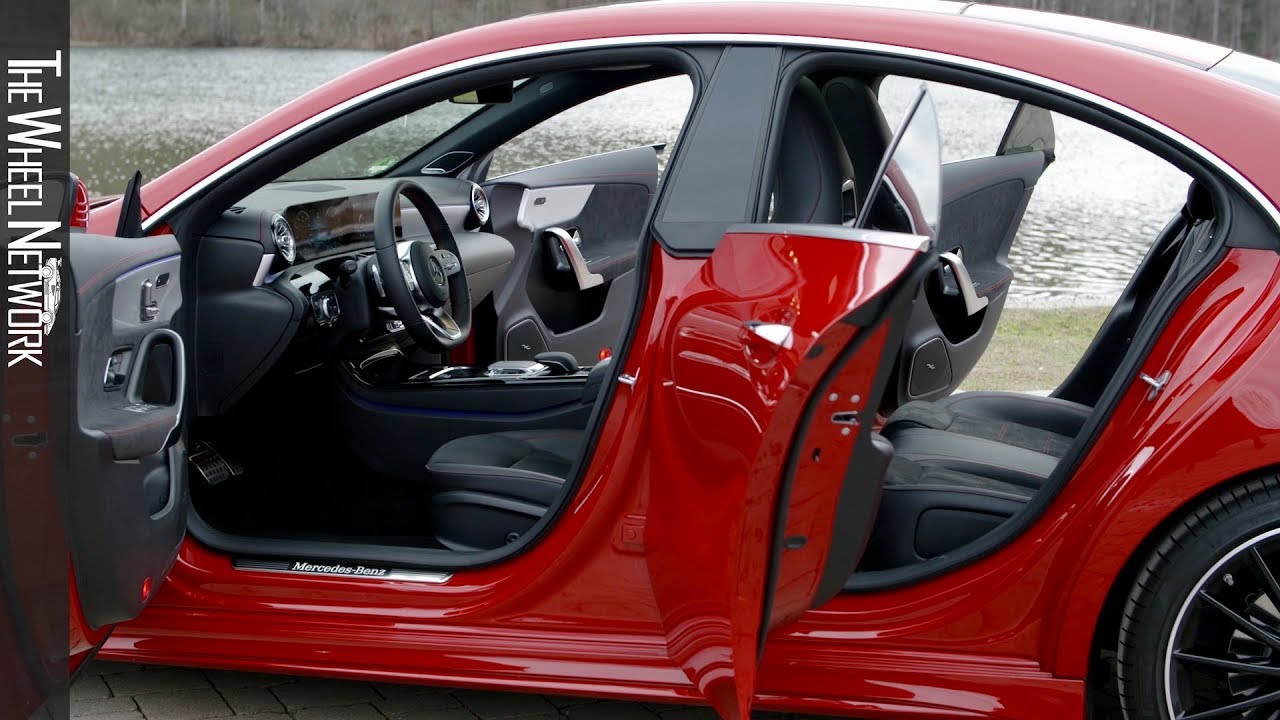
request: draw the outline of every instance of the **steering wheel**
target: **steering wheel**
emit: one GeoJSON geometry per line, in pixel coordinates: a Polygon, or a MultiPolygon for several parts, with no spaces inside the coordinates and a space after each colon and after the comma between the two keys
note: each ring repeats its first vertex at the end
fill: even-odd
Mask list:
{"type": "Polygon", "coordinates": [[[411,179],[401,179],[381,191],[376,200],[374,212],[374,241],[378,274],[388,299],[409,336],[422,348],[430,351],[443,352],[461,345],[469,336],[471,325],[471,300],[457,242],[438,206],[423,188],[411,179]],[[400,196],[405,197],[418,211],[426,223],[435,246],[421,240],[409,242],[403,258],[398,248],[396,220],[400,196]]]}

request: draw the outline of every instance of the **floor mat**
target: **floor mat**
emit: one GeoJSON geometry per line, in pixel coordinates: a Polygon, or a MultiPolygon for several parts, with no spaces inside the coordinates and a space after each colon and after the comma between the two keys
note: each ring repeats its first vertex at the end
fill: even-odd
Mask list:
{"type": "Polygon", "coordinates": [[[429,521],[429,495],[423,487],[378,475],[340,454],[330,452],[323,458],[282,460],[260,457],[247,457],[225,448],[221,452],[237,459],[244,469],[242,474],[212,485],[202,479],[198,473],[192,473],[191,486],[193,504],[205,522],[225,532],[265,537],[285,535],[313,539],[352,539],[355,535],[376,542],[433,546],[429,521]]]}

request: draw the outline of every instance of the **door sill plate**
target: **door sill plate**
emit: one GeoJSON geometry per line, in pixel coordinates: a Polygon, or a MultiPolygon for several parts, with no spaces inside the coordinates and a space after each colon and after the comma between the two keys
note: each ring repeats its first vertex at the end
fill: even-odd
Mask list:
{"type": "Polygon", "coordinates": [[[333,562],[304,560],[268,560],[240,558],[233,561],[233,567],[238,570],[256,572],[267,572],[329,577],[353,577],[406,582],[419,582],[433,584],[444,584],[452,578],[452,574],[439,572],[394,568],[370,564],[333,562]]]}

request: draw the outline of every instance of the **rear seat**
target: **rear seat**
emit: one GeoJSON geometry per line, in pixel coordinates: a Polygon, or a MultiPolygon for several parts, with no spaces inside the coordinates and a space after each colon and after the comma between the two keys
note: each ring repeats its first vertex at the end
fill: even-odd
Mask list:
{"type": "MultiPolygon", "coordinates": [[[[1055,398],[1004,392],[966,392],[936,402],[920,401],[904,404],[889,417],[881,432],[894,446],[895,457],[890,466],[876,526],[861,566],[862,570],[888,569],[920,562],[955,549],[981,537],[1021,510],[1045,483],[1074,442],[1094,409],[1090,406],[1055,398]]],[[[1169,249],[1177,254],[1161,284],[1143,306],[1151,307],[1177,277],[1191,270],[1212,242],[1215,227],[1213,199],[1208,189],[1193,181],[1183,211],[1186,229],[1169,249]]],[[[1144,320],[1140,317],[1134,319],[1134,328],[1144,320]]]]}

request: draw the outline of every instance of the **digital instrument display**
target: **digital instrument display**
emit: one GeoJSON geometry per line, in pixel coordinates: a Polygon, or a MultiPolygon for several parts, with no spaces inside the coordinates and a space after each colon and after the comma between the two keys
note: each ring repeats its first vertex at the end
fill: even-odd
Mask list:
{"type": "Polygon", "coordinates": [[[373,219],[376,194],[351,196],[294,206],[287,209],[285,217],[295,235],[297,259],[301,263],[342,251],[354,245],[369,245],[373,243],[373,219]]]}

